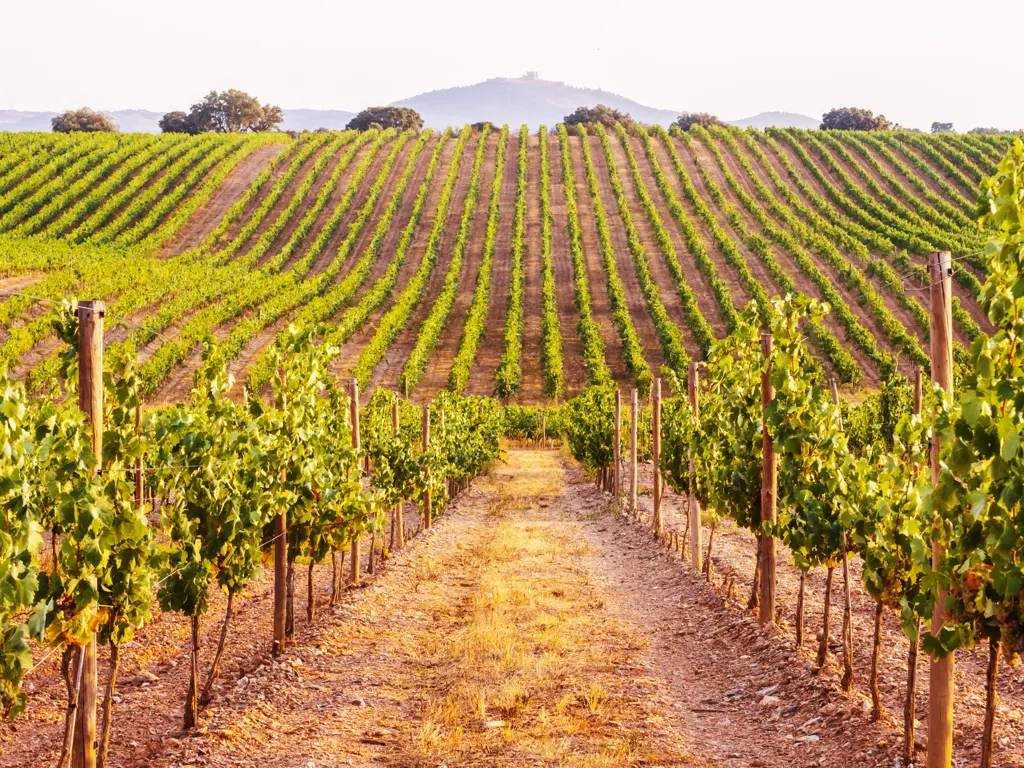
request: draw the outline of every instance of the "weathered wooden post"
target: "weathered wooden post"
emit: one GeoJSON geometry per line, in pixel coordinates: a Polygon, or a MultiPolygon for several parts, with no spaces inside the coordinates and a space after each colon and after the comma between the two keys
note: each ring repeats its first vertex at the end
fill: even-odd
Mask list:
{"type": "Polygon", "coordinates": [[[630,438],[631,463],[630,480],[630,510],[634,516],[639,516],[638,501],[638,456],[637,452],[639,407],[637,389],[633,388],[631,392],[631,415],[630,438]]]}
{"type": "MultiPolygon", "coordinates": [[[[770,380],[770,367],[766,362],[762,375],[762,468],[761,513],[762,522],[774,523],[776,519],[776,499],[777,485],[774,443],[763,414],[776,394],[770,380]]],[[[759,620],[762,625],[774,624],[775,610],[776,562],[776,546],[774,537],[762,533],[761,556],[761,575],[759,609],[759,620]]],[[[770,332],[762,331],[761,344],[762,353],[766,361],[771,357],[773,346],[773,338],[770,332]]]]}
{"type": "MultiPolygon", "coordinates": [[[[691,477],[689,487],[688,509],[690,538],[690,559],[692,567],[697,571],[701,571],[703,550],[700,511],[696,495],[696,488],[693,477],[696,468],[691,447],[689,461],[689,470],[691,477]]],[[[690,362],[688,373],[688,392],[691,410],[696,421],[699,417],[699,374],[697,362],[690,362]]]]}
{"type": "MultiPolygon", "coordinates": [[[[405,532],[403,516],[403,503],[400,499],[393,510],[393,527],[397,532],[397,544],[398,548],[404,547],[405,541],[405,532]]],[[[392,407],[392,425],[395,436],[400,435],[400,425],[398,396],[396,392],[392,407]]]]}
{"type": "MultiPolygon", "coordinates": [[[[93,453],[102,461],[103,447],[103,347],[105,304],[102,300],[80,301],[77,312],[79,324],[79,406],[89,419],[91,425],[93,453]]],[[[75,675],[80,682],[73,723],[72,768],[96,768],[97,645],[94,635],[91,640],[79,649],[75,675]]]]}
{"type": "MultiPolygon", "coordinates": [[[[352,378],[350,384],[350,420],[352,435],[352,446],[358,455],[361,448],[360,437],[359,410],[359,386],[357,378],[352,378]]],[[[361,565],[360,538],[358,534],[353,537],[351,544],[351,578],[354,586],[359,586],[361,581],[361,565]]]]}
{"type": "MultiPolygon", "coordinates": [[[[933,382],[947,392],[953,391],[952,352],[951,257],[948,251],[929,253],[931,367],[933,382]]],[[[932,657],[930,669],[927,768],[950,768],[952,757],[954,696],[954,656],[951,652],[944,658],[932,657]]],[[[932,615],[931,635],[938,636],[945,622],[944,602],[947,594],[939,587],[932,615]]],[[[939,441],[933,431],[931,442],[931,467],[933,485],[938,482],[940,472],[939,441]]],[[[942,542],[934,541],[932,549],[933,568],[937,568],[943,555],[942,542]]]]}
{"type": "Polygon", "coordinates": [[[661,420],[661,378],[656,378],[654,384],[652,407],[652,434],[653,456],[653,505],[654,511],[652,524],[655,537],[659,537],[663,530],[661,503],[662,503],[662,485],[660,472],[661,420]]]}
{"type": "MultiPolygon", "coordinates": [[[[841,544],[843,559],[844,602],[842,635],[843,639],[843,653],[844,673],[841,684],[844,691],[851,688],[854,676],[852,653],[853,647],[852,606],[849,572],[849,562],[846,531],[841,529],[841,544]]],[[[833,404],[838,408],[840,404],[836,378],[829,376],[829,382],[833,404]]],[[[842,428],[842,419],[840,413],[840,425],[842,428]]]]}
{"type": "MultiPolygon", "coordinates": [[[[914,761],[915,755],[916,688],[918,659],[920,639],[921,620],[917,618],[916,622],[918,639],[909,644],[908,662],[908,674],[904,705],[904,747],[903,752],[904,764],[909,764],[914,761]]],[[[916,416],[922,414],[923,386],[923,377],[921,367],[916,367],[914,373],[914,412],[916,416]]]]}
{"type": "Polygon", "coordinates": [[[613,486],[616,502],[617,504],[621,502],[621,393],[616,389],[615,398],[614,447],[614,471],[613,486]]]}
{"type": "MultiPolygon", "coordinates": [[[[423,451],[428,452],[430,441],[430,404],[428,403],[423,405],[422,439],[423,451]]],[[[424,493],[422,514],[423,518],[422,526],[424,530],[430,529],[432,521],[432,517],[431,494],[428,486],[424,493]]],[[[428,475],[428,484],[429,482],[429,473],[428,475]]]]}
{"type": "MultiPolygon", "coordinates": [[[[135,476],[135,502],[137,507],[142,508],[144,501],[144,485],[142,456],[141,455],[136,459],[135,476]]],[[[135,417],[136,435],[141,437],[142,429],[142,407],[141,403],[136,406],[135,413],[135,417]]]]}

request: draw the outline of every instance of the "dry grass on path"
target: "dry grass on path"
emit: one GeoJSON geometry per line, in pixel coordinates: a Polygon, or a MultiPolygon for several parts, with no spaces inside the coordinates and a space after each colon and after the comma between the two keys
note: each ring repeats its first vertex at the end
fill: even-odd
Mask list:
{"type": "Polygon", "coordinates": [[[635,693],[630,666],[648,642],[627,625],[604,614],[602,598],[580,566],[579,558],[589,549],[578,528],[562,514],[562,471],[552,453],[514,452],[507,465],[481,483],[481,490],[489,496],[478,536],[465,544],[465,574],[476,586],[459,605],[445,605],[443,588],[434,595],[454,626],[453,632],[429,637],[421,650],[434,668],[417,747],[428,765],[441,758],[465,765],[549,765],[604,766],[671,764],[682,756],[648,736],[651,723],[659,718],[635,693]]]}

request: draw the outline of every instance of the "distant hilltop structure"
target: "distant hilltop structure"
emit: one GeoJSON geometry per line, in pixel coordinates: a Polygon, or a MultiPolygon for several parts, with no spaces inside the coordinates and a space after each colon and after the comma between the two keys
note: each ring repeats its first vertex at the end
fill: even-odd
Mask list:
{"type": "Polygon", "coordinates": [[[529,70],[524,75],[523,79],[528,80],[540,80],[539,72],[535,70],[529,70]]]}

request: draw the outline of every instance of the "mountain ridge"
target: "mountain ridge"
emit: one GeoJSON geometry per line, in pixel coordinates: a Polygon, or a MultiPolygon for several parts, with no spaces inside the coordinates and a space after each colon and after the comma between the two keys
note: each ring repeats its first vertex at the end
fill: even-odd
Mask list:
{"type": "MultiPolygon", "coordinates": [[[[542,124],[555,125],[580,106],[592,107],[601,104],[628,113],[639,122],[667,126],[678,117],[680,110],[650,107],[624,96],[597,88],[577,87],[558,81],[542,80],[535,71],[518,78],[497,77],[469,85],[438,89],[395,101],[391,105],[414,108],[423,117],[425,126],[437,129],[485,121],[517,127],[524,123],[534,130],[542,124]]],[[[285,108],[282,130],[342,129],[356,113],[351,111],[296,108],[285,108]]],[[[809,116],[783,111],[770,111],[728,122],[734,126],[818,128],[819,121],[809,116]]],[[[55,112],[0,110],[0,131],[48,131],[55,112]]],[[[164,113],[148,110],[130,109],[105,111],[118,125],[122,132],[159,132],[158,122],[164,113]]]]}

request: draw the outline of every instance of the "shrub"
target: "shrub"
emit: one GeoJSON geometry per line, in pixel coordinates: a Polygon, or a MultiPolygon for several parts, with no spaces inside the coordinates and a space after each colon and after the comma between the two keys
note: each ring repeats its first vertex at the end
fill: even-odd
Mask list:
{"type": "Polygon", "coordinates": [[[714,126],[721,126],[725,124],[716,116],[706,112],[682,112],[673,124],[684,131],[689,130],[691,126],[696,125],[706,128],[714,126]]]}
{"type": "Polygon", "coordinates": [[[566,116],[563,121],[565,125],[592,125],[596,123],[612,128],[617,124],[621,124],[628,129],[635,123],[630,114],[599,104],[594,107],[579,106],[572,114],[566,116]]]}

